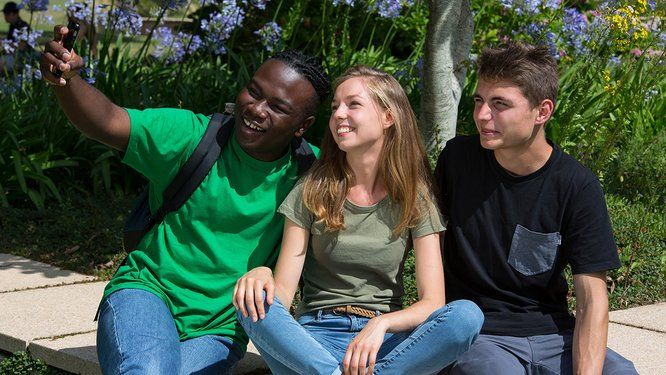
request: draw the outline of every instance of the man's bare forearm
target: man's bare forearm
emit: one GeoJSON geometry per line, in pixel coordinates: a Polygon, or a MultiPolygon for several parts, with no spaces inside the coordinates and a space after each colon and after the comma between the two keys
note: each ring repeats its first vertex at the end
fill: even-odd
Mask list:
{"type": "Polygon", "coordinates": [[[69,80],[65,86],[54,86],[54,90],[62,109],[71,122],[86,136],[101,142],[121,151],[126,149],[129,137],[129,118],[126,111],[112,102],[101,92],[86,82],[76,74],[69,80]]]}
{"type": "Polygon", "coordinates": [[[577,305],[576,314],[576,323],[574,333],[572,355],[573,353],[573,366],[574,374],[601,374],[605,357],[607,341],[608,323],[608,302],[605,285],[605,272],[593,274],[574,275],[574,284],[577,305]]]}

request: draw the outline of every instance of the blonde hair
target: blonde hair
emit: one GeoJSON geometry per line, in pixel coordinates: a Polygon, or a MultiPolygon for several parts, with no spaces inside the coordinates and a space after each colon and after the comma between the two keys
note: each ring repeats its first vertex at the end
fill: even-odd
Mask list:
{"type": "MultiPolygon", "coordinates": [[[[361,65],[357,65],[348,69],[345,74],[336,80],[334,88],[351,78],[361,78],[366,88],[376,105],[389,113],[395,123],[385,130],[384,142],[380,153],[378,176],[386,186],[391,201],[400,205],[401,213],[397,226],[393,228],[392,235],[398,236],[409,228],[415,226],[418,220],[422,217],[424,209],[432,205],[431,192],[431,172],[430,167],[414,113],[403,89],[394,77],[380,70],[361,65]],[[425,199],[426,205],[418,203],[420,199],[425,199]]],[[[322,143],[320,159],[313,165],[303,182],[303,200],[305,205],[314,215],[317,221],[323,222],[327,231],[335,231],[345,229],[343,213],[343,206],[354,180],[352,171],[346,160],[345,153],[338,148],[329,130],[325,135],[322,143]]]]}

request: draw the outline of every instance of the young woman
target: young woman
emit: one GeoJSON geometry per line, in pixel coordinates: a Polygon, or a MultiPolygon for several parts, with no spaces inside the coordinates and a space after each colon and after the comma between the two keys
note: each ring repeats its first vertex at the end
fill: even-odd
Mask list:
{"type": "Polygon", "coordinates": [[[368,67],[357,66],[348,70],[336,83],[328,132],[323,141],[320,159],[284,201],[278,211],[286,216],[282,246],[275,270],[274,287],[267,267],[252,270],[237,282],[234,295],[239,321],[274,373],[279,374],[399,374],[432,374],[438,372],[468,349],[479,333],[483,320],[482,312],[470,301],[456,301],[445,306],[444,281],[438,234],[444,229],[430,192],[430,170],[413,112],[406,96],[398,82],[388,74],[368,67]],[[415,252],[416,278],[419,300],[403,310],[401,304],[404,260],[412,246],[415,252]],[[294,320],[288,311],[303,275],[302,300],[297,309],[298,321],[294,320]]]}

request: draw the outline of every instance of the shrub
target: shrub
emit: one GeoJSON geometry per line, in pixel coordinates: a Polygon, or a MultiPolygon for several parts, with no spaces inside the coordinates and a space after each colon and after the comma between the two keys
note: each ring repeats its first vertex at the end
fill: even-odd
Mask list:
{"type": "Polygon", "coordinates": [[[0,362],[0,375],[38,375],[47,374],[48,366],[42,361],[31,358],[28,353],[21,351],[13,354],[0,362]]]}

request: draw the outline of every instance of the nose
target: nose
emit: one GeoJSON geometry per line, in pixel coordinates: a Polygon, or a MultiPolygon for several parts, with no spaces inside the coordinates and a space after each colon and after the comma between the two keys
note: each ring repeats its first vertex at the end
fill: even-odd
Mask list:
{"type": "Polygon", "coordinates": [[[251,115],[256,118],[259,119],[264,120],[267,116],[266,109],[267,105],[267,101],[264,99],[260,100],[258,100],[252,103],[248,104],[247,108],[251,115]]]}
{"type": "Polygon", "coordinates": [[[333,111],[332,116],[336,119],[342,119],[346,118],[347,110],[345,105],[341,104],[333,111]]]}
{"type": "Polygon", "coordinates": [[[491,115],[491,110],[488,104],[486,103],[481,103],[476,105],[475,112],[475,117],[479,120],[490,120],[492,116],[491,115]]]}

